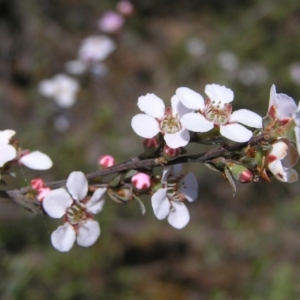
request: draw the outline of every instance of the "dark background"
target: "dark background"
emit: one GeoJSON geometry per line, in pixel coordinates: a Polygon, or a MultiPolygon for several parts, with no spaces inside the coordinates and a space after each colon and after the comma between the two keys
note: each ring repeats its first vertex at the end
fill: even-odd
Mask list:
{"type": "MultiPolygon", "coordinates": [[[[300,5],[298,0],[270,0],[244,1],[198,0],[192,1],[134,0],[135,14],[128,19],[122,33],[116,38],[118,46],[105,62],[109,70],[107,76],[100,77],[90,73],[78,77],[81,87],[77,103],[67,111],[63,111],[38,93],[37,86],[40,81],[64,71],[64,63],[76,58],[81,39],[100,33],[96,22],[106,10],[114,9],[116,1],[74,0],[0,0],[0,129],[16,129],[21,146],[44,151],[52,157],[55,167],[44,173],[17,168],[17,180],[9,180],[9,187],[26,186],[33,177],[42,176],[48,181],[67,178],[69,173],[77,170],[91,172],[97,169],[97,158],[104,153],[111,153],[120,163],[142,152],[142,139],[134,134],[130,126],[131,117],[139,112],[136,105],[138,97],[151,91],[163,99],[167,104],[177,87],[187,86],[203,94],[205,85],[209,83],[223,84],[235,91],[234,109],[247,108],[263,115],[267,112],[270,84],[275,83],[278,91],[289,94],[298,102],[300,95],[300,80],[291,76],[291,70],[297,71],[300,61],[300,5]],[[55,128],[54,121],[61,114],[70,120],[70,128],[62,132],[55,128]],[[192,56],[186,48],[191,38],[202,46],[202,52],[192,56]],[[219,62],[225,60],[225,67],[219,62]]],[[[76,246],[68,253],[60,253],[51,247],[50,234],[62,222],[39,215],[33,215],[3,198],[0,208],[0,299],[170,299],[174,300],[223,299],[279,300],[300,298],[300,214],[299,183],[285,184],[275,181],[240,185],[234,198],[229,184],[218,174],[199,165],[185,165],[186,170],[192,170],[199,179],[199,199],[189,205],[192,220],[183,230],[176,230],[165,221],[159,221],[154,217],[148,198],[144,199],[148,213],[142,217],[137,204],[119,206],[108,200],[104,210],[97,218],[103,232],[95,245],[87,249],[76,246]]],[[[207,149],[199,146],[190,150],[201,152],[207,149]]]]}

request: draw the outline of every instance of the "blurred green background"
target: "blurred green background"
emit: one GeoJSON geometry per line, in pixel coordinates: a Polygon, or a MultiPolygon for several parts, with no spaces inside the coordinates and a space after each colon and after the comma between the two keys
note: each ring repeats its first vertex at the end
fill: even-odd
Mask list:
{"type": "MultiPolygon", "coordinates": [[[[247,108],[264,115],[267,109],[270,85],[274,82],[278,92],[287,93],[298,102],[300,95],[300,6],[299,0],[184,0],[134,0],[135,12],[127,21],[122,33],[116,37],[118,47],[105,62],[109,71],[105,78],[89,73],[79,77],[81,87],[77,103],[67,111],[59,110],[52,101],[41,96],[37,90],[38,82],[64,71],[64,63],[76,58],[81,39],[100,33],[96,22],[106,10],[115,9],[116,1],[76,0],[0,0],[0,129],[16,129],[21,146],[43,151],[50,155],[55,163],[53,169],[43,173],[17,168],[18,179],[9,181],[9,187],[26,186],[33,177],[42,176],[48,181],[67,178],[69,173],[76,170],[91,172],[97,169],[96,163],[99,156],[106,153],[114,155],[119,163],[142,152],[142,139],[135,135],[130,126],[131,117],[139,112],[136,105],[138,96],[151,92],[168,102],[177,87],[187,86],[203,94],[205,85],[209,83],[223,84],[235,91],[234,109],[247,108]],[[69,130],[59,131],[55,126],[55,119],[62,114],[69,119],[69,130]]],[[[185,170],[192,170],[199,179],[199,199],[189,205],[191,220],[187,227],[179,231],[154,217],[148,198],[144,199],[148,213],[142,217],[137,204],[119,206],[107,200],[104,210],[97,218],[103,232],[95,245],[86,249],[76,246],[68,253],[60,253],[51,247],[50,234],[62,222],[39,215],[32,215],[7,200],[1,199],[0,221],[0,299],[125,299],[219,300],[228,299],[274,300],[300,299],[300,188],[298,183],[287,185],[276,181],[240,185],[234,198],[229,184],[218,174],[206,169],[201,165],[187,165],[185,170]]],[[[203,152],[206,147],[200,147],[192,151],[203,152]]]]}

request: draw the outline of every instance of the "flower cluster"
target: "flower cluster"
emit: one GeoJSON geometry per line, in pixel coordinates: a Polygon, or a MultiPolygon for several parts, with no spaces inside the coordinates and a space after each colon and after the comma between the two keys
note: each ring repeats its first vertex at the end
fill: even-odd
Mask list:
{"type": "Polygon", "coordinates": [[[233,91],[223,86],[215,84],[206,85],[205,92],[208,97],[206,100],[198,93],[186,87],[177,88],[175,95],[171,98],[171,108],[166,108],[162,100],[153,94],[148,94],[138,99],[138,107],[146,114],[139,114],[133,117],[131,124],[134,131],[143,138],[151,138],[155,136],[160,132],[163,136],[168,147],[175,148],[184,147],[189,143],[190,139],[189,131],[200,133],[208,132],[214,129],[218,129],[221,135],[228,139],[238,142],[247,142],[252,136],[252,131],[243,126],[244,125],[255,128],[262,128],[262,119],[258,114],[246,109],[242,109],[232,112],[232,105],[229,103],[233,101],[234,96],[233,91]]]}

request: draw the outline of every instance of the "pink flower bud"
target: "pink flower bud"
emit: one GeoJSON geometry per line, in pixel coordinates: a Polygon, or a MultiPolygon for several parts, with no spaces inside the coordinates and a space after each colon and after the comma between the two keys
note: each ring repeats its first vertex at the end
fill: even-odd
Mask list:
{"type": "Polygon", "coordinates": [[[134,10],[134,7],[132,3],[126,0],[122,0],[117,3],[117,8],[118,12],[126,16],[128,16],[132,14],[134,10]]]}
{"type": "Polygon", "coordinates": [[[151,184],[151,178],[148,174],[142,173],[138,173],[132,177],[131,181],[135,189],[136,188],[138,190],[145,190],[149,188],[151,184]]]}
{"type": "Polygon", "coordinates": [[[38,191],[44,187],[45,185],[45,181],[44,183],[43,179],[39,178],[34,178],[36,179],[32,179],[30,183],[30,186],[34,189],[38,191]]]}
{"type": "Polygon", "coordinates": [[[44,198],[51,190],[49,187],[45,187],[38,190],[38,192],[37,199],[41,202],[42,202],[44,198]]]}
{"type": "Polygon", "coordinates": [[[117,33],[123,26],[125,21],[123,16],[118,13],[114,12],[115,11],[111,11],[106,13],[105,13],[102,18],[98,21],[98,25],[100,29],[104,32],[109,33],[117,33]]]}
{"type": "Polygon", "coordinates": [[[177,156],[181,154],[181,148],[175,148],[175,149],[168,147],[170,146],[165,145],[163,151],[163,152],[169,156],[173,157],[177,156]]]}
{"type": "Polygon", "coordinates": [[[113,166],[115,164],[115,160],[113,156],[106,154],[107,155],[103,155],[99,158],[98,163],[101,167],[106,168],[113,166]]]}
{"type": "Polygon", "coordinates": [[[158,147],[159,145],[159,141],[157,137],[152,137],[154,138],[149,138],[144,140],[143,145],[148,148],[152,148],[154,149],[158,147]]]}
{"type": "Polygon", "coordinates": [[[241,174],[240,172],[239,178],[239,181],[243,183],[252,182],[253,178],[253,173],[249,170],[248,169],[244,170],[241,174]]]}

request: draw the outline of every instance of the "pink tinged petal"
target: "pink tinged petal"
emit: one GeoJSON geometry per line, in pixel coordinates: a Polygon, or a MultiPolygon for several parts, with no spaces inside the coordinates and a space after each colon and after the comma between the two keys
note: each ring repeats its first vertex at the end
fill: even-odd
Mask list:
{"type": "Polygon", "coordinates": [[[140,110],[144,112],[148,115],[161,120],[164,115],[165,111],[165,105],[162,99],[161,99],[154,94],[147,94],[147,95],[139,97],[138,99],[138,103],[137,104],[140,110]]]}
{"type": "Polygon", "coordinates": [[[217,102],[221,102],[223,104],[232,102],[234,98],[234,94],[232,90],[223,86],[221,86],[217,84],[208,84],[207,86],[206,84],[205,91],[206,95],[213,101],[217,102]]]}
{"type": "Polygon", "coordinates": [[[299,128],[300,126],[300,101],[297,109],[297,111],[293,114],[293,118],[295,123],[299,128]]]}
{"type": "Polygon", "coordinates": [[[85,198],[87,194],[88,190],[88,184],[87,180],[85,176],[82,172],[78,171],[76,172],[72,172],[69,176],[67,181],[66,186],[73,199],[79,201],[85,198]]]}
{"type": "Polygon", "coordinates": [[[249,110],[245,109],[242,109],[235,111],[231,114],[230,118],[229,123],[234,123],[236,122],[241,123],[247,126],[257,128],[261,128],[262,126],[262,117],[255,113],[249,110]]]}
{"type": "Polygon", "coordinates": [[[76,234],[73,227],[68,223],[66,223],[62,226],[60,226],[52,233],[51,238],[52,245],[58,250],[61,252],[65,252],[69,251],[72,247],[74,243],[76,238],[76,234]]]}
{"type": "Polygon", "coordinates": [[[165,134],[164,137],[165,140],[167,145],[171,148],[175,149],[181,147],[183,147],[187,145],[190,139],[190,135],[188,130],[186,129],[185,129],[176,133],[170,134],[165,134]]]}
{"type": "Polygon", "coordinates": [[[181,101],[180,100],[177,95],[174,95],[171,99],[172,112],[173,116],[176,116],[176,114],[179,118],[185,114],[191,112],[192,110],[183,105],[181,101]]]}
{"type": "Polygon", "coordinates": [[[154,118],[148,115],[144,114],[139,114],[137,115],[136,115],[132,118],[131,125],[136,134],[144,138],[151,138],[158,134],[160,130],[158,121],[154,118]]]}
{"type": "Polygon", "coordinates": [[[0,131],[0,146],[8,144],[10,140],[16,133],[15,131],[11,130],[2,130],[4,131],[0,131]]]}
{"type": "Polygon", "coordinates": [[[296,110],[297,112],[297,106],[294,100],[290,97],[284,94],[277,94],[275,104],[277,108],[277,113],[276,117],[279,119],[285,118],[288,117],[292,117],[296,110]]]}
{"type": "Polygon", "coordinates": [[[300,153],[300,128],[296,126],[294,129],[296,138],[296,143],[299,155],[300,153]]]}
{"type": "Polygon", "coordinates": [[[103,197],[107,189],[105,188],[100,188],[96,190],[91,198],[87,201],[86,206],[87,211],[93,214],[96,214],[101,212],[103,208],[105,201],[105,200],[103,197]]]}
{"type": "Polygon", "coordinates": [[[155,215],[159,220],[166,218],[169,213],[170,207],[170,203],[166,195],[167,191],[167,190],[163,188],[158,190],[152,195],[151,200],[152,207],[155,215]]]}
{"type": "Polygon", "coordinates": [[[190,109],[197,110],[204,110],[205,106],[204,100],[202,96],[198,93],[186,87],[181,87],[176,90],[176,94],[177,96],[184,106],[190,109]]]}
{"type": "Polygon", "coordinates": [[[293,144],[289,144],[288,150],[287,154],[282,161],[282,165],[287,168],[293,167],[294,166],[298,163],[299,157],[299,156],[298,152],[296,148],[293,144]]]}
{"type": "Polygon", "coordinates": [[[16,158],[17,154],[16,149],[11,145],[3,145],[1,146],[0,147],[0,167],[3,167],[4,164],[16,158]]]}
{"type": "Polygon", "coordinates": [[[270,151],[269,155],[274,156],[278,159],[276,160],[281,160],[285,158],[288,152],[289,146],[289,141],[285,139],[281,139],[273,144],[272,147],[271,151],[270,151]]]}
{"type": "Polygon", "coordinates": [[[189,211],[188,210],[184,203],[180,202],[172,202],[172,207],[169,213],[168,220],[169,224],[175,228],[178,229],[180,229],[186,226],[188,223],[190,219],[189,211]]]}
{"type": "Polygon", "coordinates": [[[88,220],[84,223],[80,223],[79,226],[77,236],[77,244],[84,247],[88,247],[94,244],[100,235],[101,232],[100,227],[98,222],[93,220],[88,220]]]}
{"type": "Polygon", "coordinates": [[[180,181],[180,192],[185,194],[187,200],[191,202],[197,199],[198,195],[198,182],[194,174],[190,172],[180,181]]]}
{"type": "Polygon", "coordinates": [[[241,125],[237,123],[233,123],[235,124],[229,124],[222,126],[220,126],[220,131],[221,135],[233,141],[238,142],[244,142],[249,141],[249,140],[252,136],[252,132],[241,125]]]}
{"type": "Polygon", "coordinates": [[[27,167],[36,170],[46,170],[51,168],[53,164],[52,161],[49,156],[39,151],[34,151],[27,154],[25,155],[20,158],[19,161],[21,163],[27,167]]]}
{"type": "Polygon", "coordinates": [[[191,112],[193,113],[188,113],[181,117],[180,121],[183,127],[191,131],[196,132],[207,132],[211,130],[214,127],[213,122],[208,121],[202,114],[198,113],[195,113],[191,112]]]}
{"type": "Polygon", "coordinates": [[[73,201],[71,197],[67,191],[63,188],[58,188],[60,189],[53,190],[46,194],[42,204],[45,211],[50,217],[55,218],[61,218],[66,212],[68,208],[72,205],[73,201]]]}
{"type": "Polygon", "coordinates": [[[268,110],[269,110],[271,106],[275,104],[276,96],[276,88],[274,84],[273,83],[270,90],[269,105],[268,110]]]}

